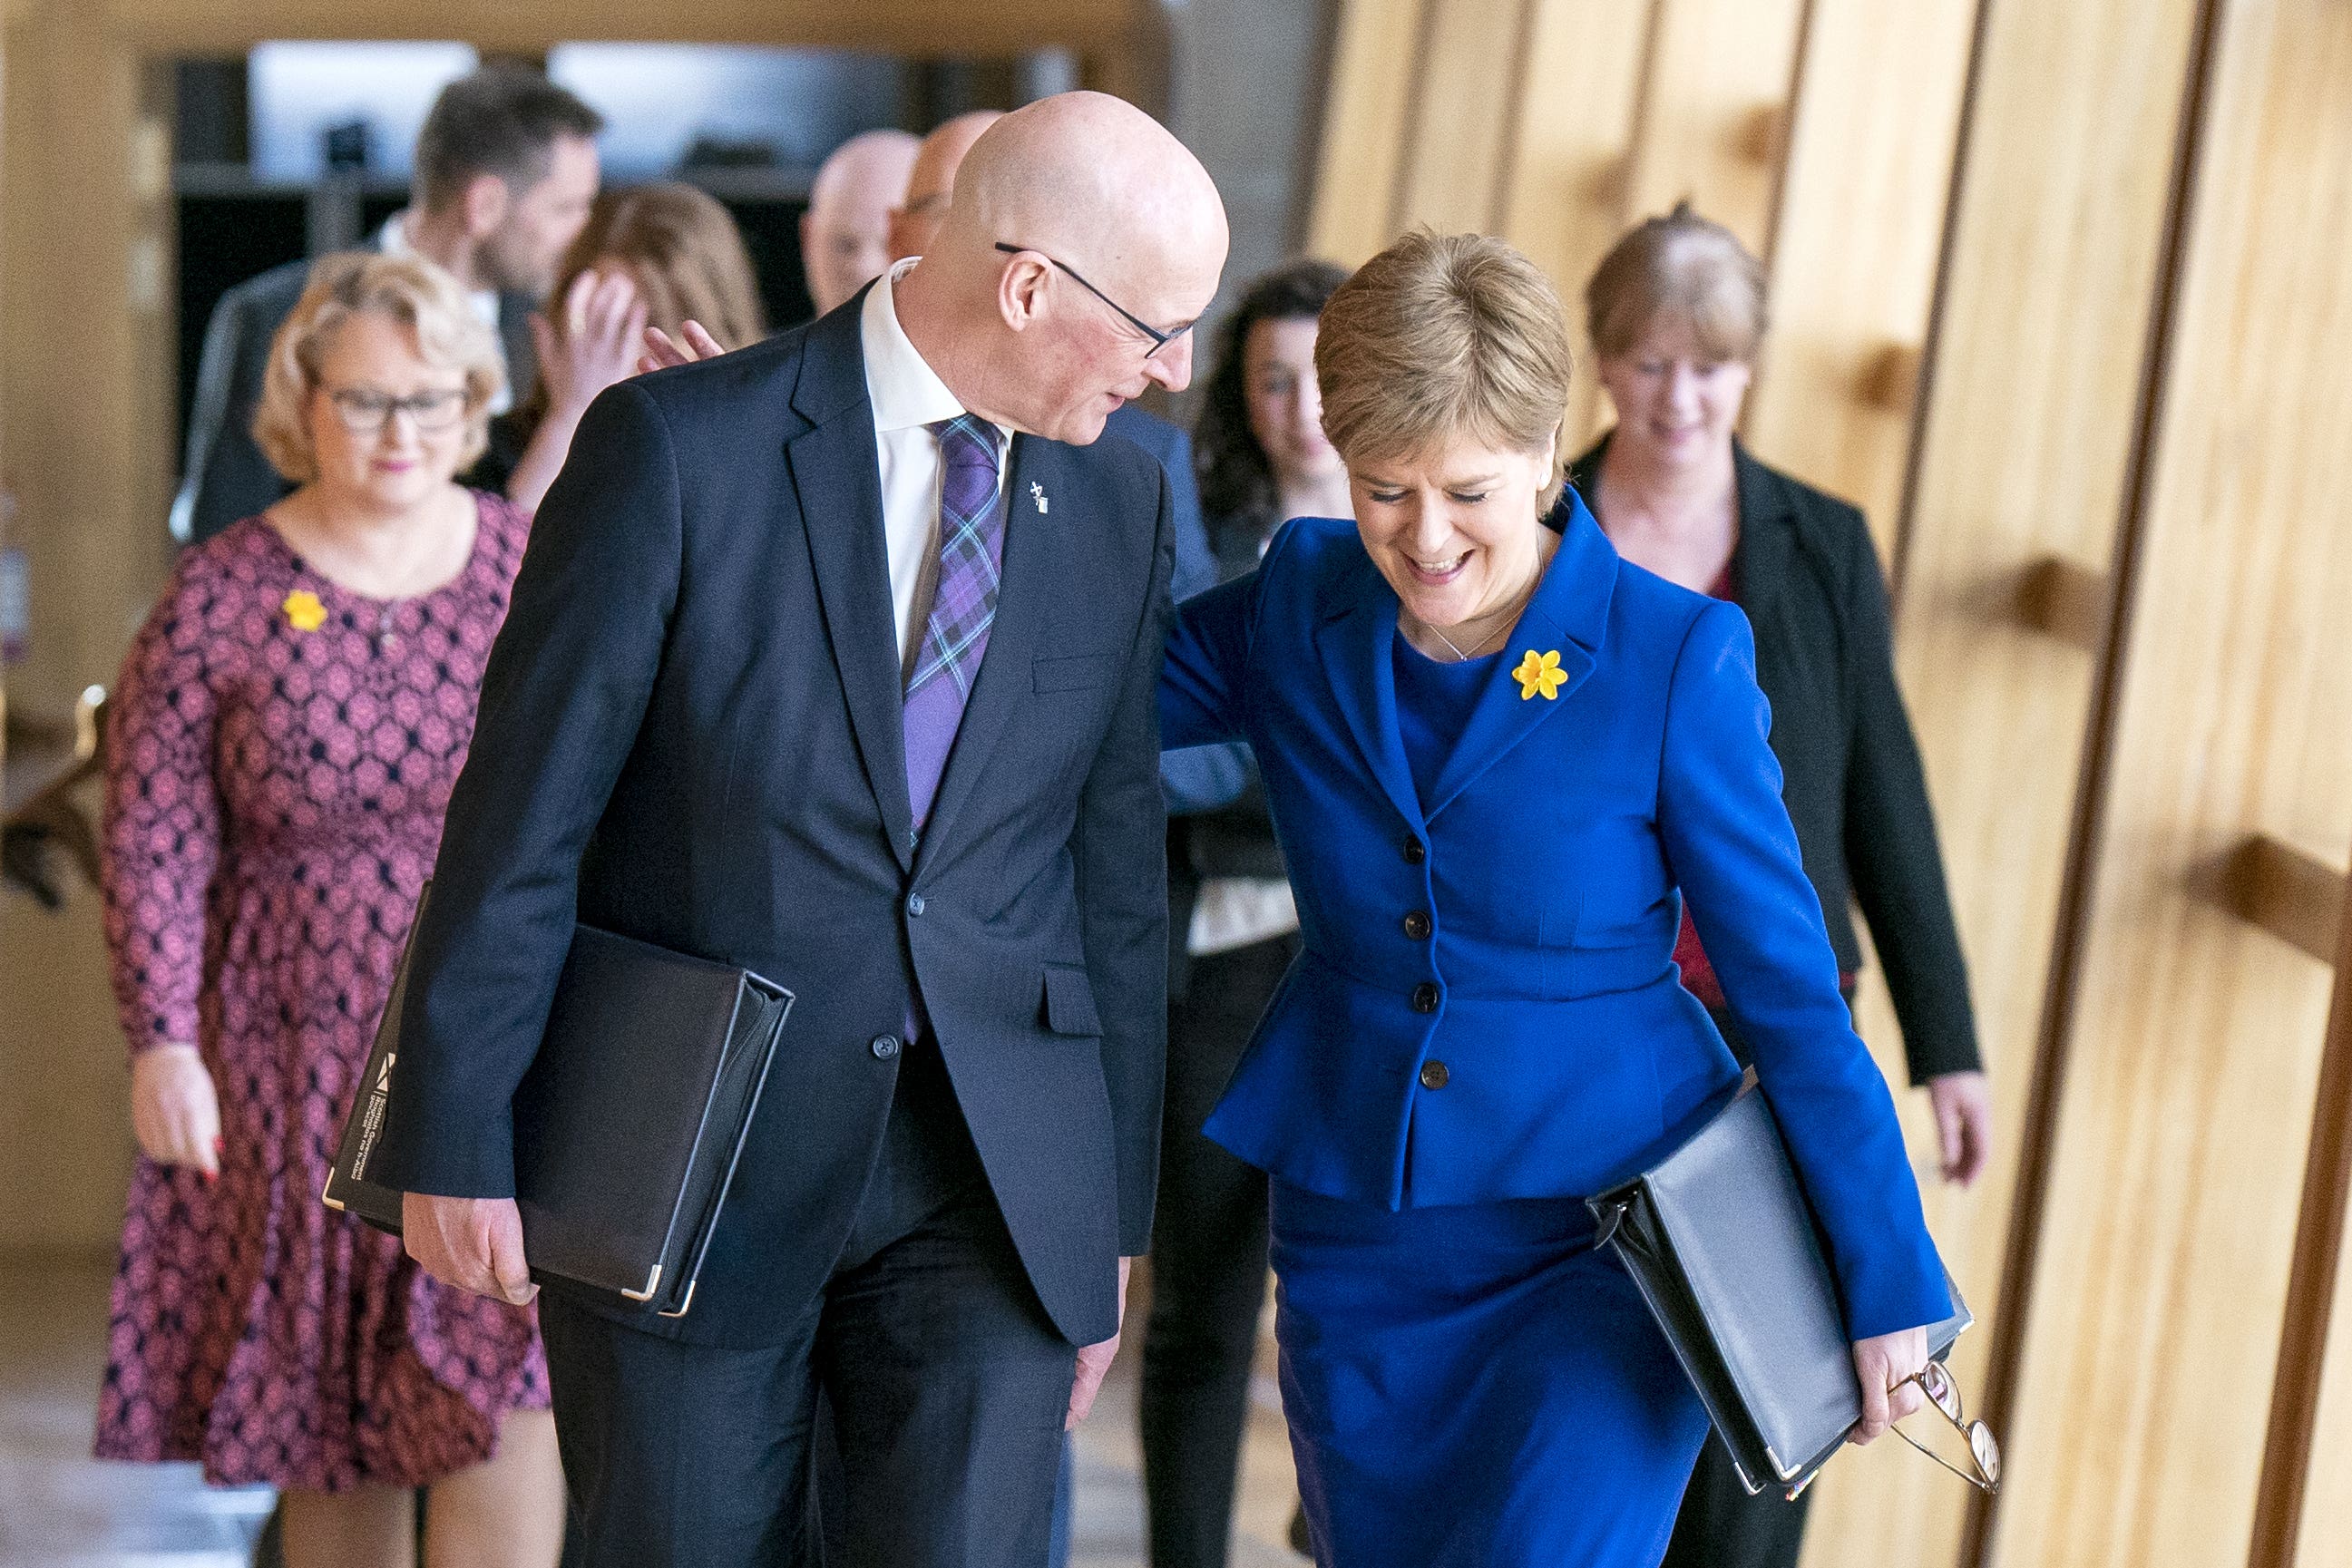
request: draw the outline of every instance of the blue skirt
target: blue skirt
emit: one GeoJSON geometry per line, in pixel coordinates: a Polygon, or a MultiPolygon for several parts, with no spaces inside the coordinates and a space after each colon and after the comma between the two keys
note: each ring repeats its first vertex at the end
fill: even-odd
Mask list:
{"type": "Polygon", "coordinates": [[[1272,1231],[1282,1390],[1316,1561],[1323,1568],[1656,1568],[1708,1427],[1704,1411],[1631,1280],[1612,1255],[1594,1249],[1592,1224],[1579,1199],[1533,1199],[1402,1210],[1317,1195],[1273,1181],[1272,1231]]]}

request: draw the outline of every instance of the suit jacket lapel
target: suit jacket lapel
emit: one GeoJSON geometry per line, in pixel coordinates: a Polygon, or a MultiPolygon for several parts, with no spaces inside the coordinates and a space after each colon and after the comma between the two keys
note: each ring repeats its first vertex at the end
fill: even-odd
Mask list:
{"type": "Polygon", "coordinates": [[[1787,580],[1792,552],[1798,548],[1787,491],[1769,468],[1753,458],[1742,444],[1734,443],[1738,531],[1732,559],[1733,594],[1753,622],[1760,620],[1787,580]]]}
{"type": "Polygon", "coordinates": [[[1404,820],[1418,831],[1426,825],[1398,727],[1392,659],[1397,626],[1397,600],[1367,558],[1335,586],[1315,638],[1340,711],[1369,768],[1404,820]]]}
{"type": "Polygon", "coordinates": [[[885,538],[875,430],[865,382],[859,311],[840,311],[811,327],[793,406],[811,424],[787,443],[787,460],[809,547],[830,644],[839,671],[863,767],[902,870],[912,868],[914,849],[904,749],[902,680],[885,538]]]}
{"type": "Polygon", "coordinates": [[[938,853],[1011,721],[1023,694],[1034,689],[1034,664],[1045,625],[1053,618],[1056,585],[1066,580],[1072,528],[1070,508],[1077,504],[1083,486],[1065,479],[1062,453],[1055,444],[1016,434],[1010,446],[1004,494],[1006,508],[1003,564],[997,605],[986,648],[937,793],[917,858],[918,866],[929,863],[938,853]],[[1055,505],[1040,512],[1029,492],[1032,483],[1039,484],[1055,505]]]}
{"type": "Polygon", "coordinates": [[[1425,810],[1433,820],[1465,788],[1555,713],[1591,674],[1603,632],[1619,560],[1614,550],[1579,498],[1567,507],[1562,541],[1483,687],[1459,740],[1442,768],[1425,810]],[[1514,673],[1529,655],[1541,662],[1556,653],[1563,678],[1549,694],[1525,685],[1514,673]]]}

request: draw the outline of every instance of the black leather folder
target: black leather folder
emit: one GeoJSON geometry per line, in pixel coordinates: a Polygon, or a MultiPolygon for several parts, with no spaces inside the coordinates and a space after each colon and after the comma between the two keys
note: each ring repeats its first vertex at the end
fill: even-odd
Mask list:
{"type": "MultiPolygon", "coordinates": [[[[1602,1241],[1616,1248],[1699,1396],[1750,1494],[1769,1485],[1801,1490],[1835,1452],[1863,1415],[1843,1314],[1815,1220],[1793,1171],[1765,1096],[1750,1082],[1710,1103],[1673,1134],[1640,1172],[1588,1200],[1602,1241]]],[[[1954,1288],[1955,1315],[1928,1330],[1929,1354],[1939,1359],[1973,1319],[1954,1288]]]]}
{"type": "MultiPolygon", "coordinates": [[[[684,1316],[793,996],[752,972],[579,925],[558,984],[541,1051],[514,1095],[516,1193],[531,1275],[607,1292],[666,1317],[684,1316]]],[[[409,961],[404,953],[322,1198],[382,1230],[400,1231],[402,1193],[369,1175],[385,1124],[409,961]]]]}

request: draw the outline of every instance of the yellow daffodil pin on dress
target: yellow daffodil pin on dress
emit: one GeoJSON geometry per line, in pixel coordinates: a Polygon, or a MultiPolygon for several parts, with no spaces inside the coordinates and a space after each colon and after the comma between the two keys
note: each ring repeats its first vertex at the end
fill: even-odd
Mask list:
{"type": "Polygon", "coordinates": [[[282,610],[288,623],[299,632],[316,632],[327,621],[327,612],[319,598],[309,590],[297,590],[289,593],[282,604],[282,610]]]}

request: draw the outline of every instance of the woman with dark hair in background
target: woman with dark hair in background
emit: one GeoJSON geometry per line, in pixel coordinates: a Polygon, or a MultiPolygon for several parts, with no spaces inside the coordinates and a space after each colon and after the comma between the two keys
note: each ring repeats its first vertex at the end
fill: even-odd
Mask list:
{"type": "MultiPolygon", "coordinates": [[[[1254,768],[1242,798],[1225,809],[1171,819],[1171,975],[1169,1057],[1150,1317],[1144,1343],[1140,1420],[1152,1564],[1157,1568],[1222,1568],[1227,1558],[1238,1459],[1267,1264],[1266,1177],[1202,1136],[1201,1127],[1297,947],[1297,918],[1254,768]]],[[[1344,514],[1348,502],[1345,468],[1323,434],[1313,358],[1318,311],[1347,274],[1328,262],[1292,262],[1255,280],[1220,334],[1194,440],[1202,494],[1219,581],[1253,571],[1276,528],[1292,516],[1344,514]]]]}
{"type": "Polygon", "coordinates": [[[743,348],[767,335],[754,273],[738,227],[723,205],[698,187],[668,182],[605,193],[565,258],[550,298],[558,302],[556,319],[532,318],[541,381],[527,405],[498,423],[493,449],[520,453],[504,485],[509,499],[534,511],[562,465],[578,422],[598,392],[639,371],[648,327],[677,338],[688,319],[700,324],[714,352],[743,348]]]}
{"type": "MultiPolygon", "coordinates": [[[[1771,705],[1770,747],[1784,775],[1784,797],[1849,997],[1862,960],[1848,907],[1859,902],[1885,971],[1914,1083],[1930,1092],[1946,1180],[1966,1186],[1979,1176],[1990,1150],[1990,1114],[1963,965],[1920,761],[1894,672],[1885,590],[1870,535],[1858,510],[1756,460],[1734,435],[1766,324],[1763,269],[1736,236],[1683,206],[1633,228],[1601,262],[1587,288],[1588,327],[1618,420],[1613,430],[1571,466],[1570,477],[1624,558],[1682,586],[1741,603],[1755,629],[1757,681],[1771,705]]],[[[1669,1568],[1795,1568],[1808,1501],[1746,1492],[1718,1444],[1707,1444],[1687,1492],[1665,1561],[1669,1568]]],[[[1675,952],[1685,988],[1706,1004],[1740,1061],[1749,1054],[1687,913],[1675,952]]],[[[1564,499],[1551,521],[1566,526],[1571,504],[1564,499]]]]}

